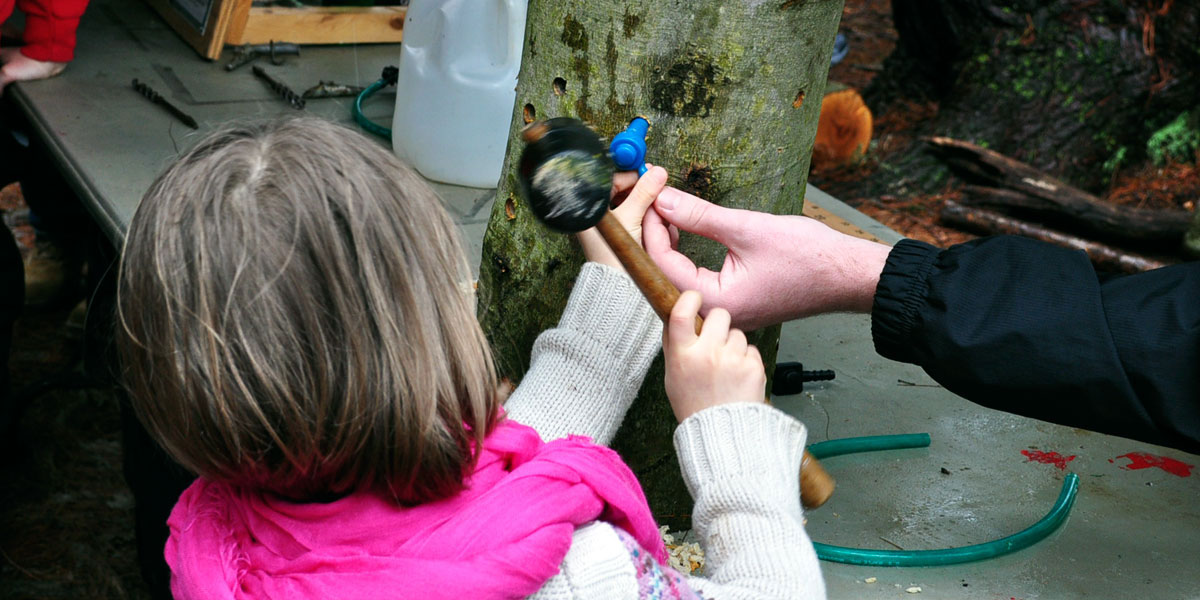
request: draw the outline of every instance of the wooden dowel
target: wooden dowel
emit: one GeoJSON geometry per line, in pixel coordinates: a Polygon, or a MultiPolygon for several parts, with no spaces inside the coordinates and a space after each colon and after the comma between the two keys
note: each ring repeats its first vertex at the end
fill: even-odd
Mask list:
{"type": "MultiPolygon", "coordinates": [[[[606,212],[596,227],[639,289],[647,299],[656,313],[664,322],[668,321],[673,307],[681,294],[652,260],[639,243],[632,239],[628,232],[611,211],[606,212]]],[[[825,503],[832,494],[836,484],[817,459],[805,449],[800,472],[801,502],[807,508],[816,508],[825,503]]],[[[698,334],[701,329],[703,320],[697,316],[695,328],[698,334]]]]}
{"type": "MultiPolygon", "coordinates": [[[[657,314],[664,322],[668,322],[672,310],[680,295],[679,290],[666,277],[641,246],[632,237],[611,211],[607,211],[597,225],[598,230],[657,314]]],[[[700,333],[703,320],[697,316],[695,332],[700,333]]]]}

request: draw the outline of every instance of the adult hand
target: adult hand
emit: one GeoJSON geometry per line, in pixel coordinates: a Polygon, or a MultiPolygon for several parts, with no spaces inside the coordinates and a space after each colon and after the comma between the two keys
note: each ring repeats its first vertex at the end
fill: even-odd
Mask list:
{"type": "MultiPolygon", "coordinates": [[[[642,243],[643,218],[647,213],[648,209],[667,182],[667,173],[663,168],[647,165],[648,171],[639,178],[634,171],[619,172],[614,176],[613,195],[613,202],[618,204],[613,210],[614,214],[636,242],[642,243]]],[[[580,244],[587,260],[604,264],[623,270],[623,267],[598,231],[593,227],[578,234],[580,244]]]]}
{"type": "Polygon", "coordinates": [[[699,290],[704,297],[704,312],[719,306],[731,312],[734,326],[749,330],[814,314],[839,311],[870,312],[879,277],[891,247],[846,235],[808,217],[786,216],[720,207],[669,186],[659,193],[653,209],[644,217],[644,247],[670,280],[681,290],[699,290]],[[696,266],[688,257],[677,251],[678,230],[700,234],[729,248],[720,273],[696,266]]]}
{"type": "Polygon", "coordinates": [[[730,328],[730,314],[722,309],[711,310],[698,336],[695,332],[696,318],[702,302],[701,295],[693,290],[683,293],[674,306],[664,333],[663,344],[665,363],[665,390],[677,420],[681,422],[698,411],[721,404],[740,402],[764,402],[766,378],[761,357],[756,348],[748,343],[743,331],[730,328]]]}
{"type": "Polygon", "coordinates": [[[67,63],[41,61],[30,58],[21,53],[19,48],[2,48],[0,52],[0,61],[3,65],[0,69],[0,93],[10,82],[43,79],[48,78],[58,74],[64,70],[67,63]]]}

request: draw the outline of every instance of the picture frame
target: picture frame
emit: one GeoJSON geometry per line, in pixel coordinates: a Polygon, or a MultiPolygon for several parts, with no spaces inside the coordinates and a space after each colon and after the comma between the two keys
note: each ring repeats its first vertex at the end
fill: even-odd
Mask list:
{"type": "Polygon", "coordinates": [[[235,2],[231,0],[145,0],[193,49],[209,60],[217,58],[223,49],[227,30],[231,20],[235,2]]]}
{"type": "Polygon", "coordinates": [[[398,43],[402,40],[407,6],[312,6],[300,7],[254,6],[251,0],[146,0],[187,43],[206,59],[217,60],[226,45],[263,44],[273,41],[306,44],[398,43]]]}

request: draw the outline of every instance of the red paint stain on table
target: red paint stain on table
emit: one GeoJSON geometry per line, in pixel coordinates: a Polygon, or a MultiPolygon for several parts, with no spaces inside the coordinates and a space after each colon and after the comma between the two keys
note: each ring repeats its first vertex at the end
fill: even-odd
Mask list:
{"type": "Polygon", "coordinates": [[[1048,452],[1036,450],[1022,450],[1021,454],[1027,457],[1029,462],[1036,462],[1046,464],[1052,464],[1061,470],[1065,470],[1067,463],[1075,459],[1077,455],[1063,456],[1056,452],[1048,452]]]}
{"type": "MultiPolygon", "coordinates": [[[[1168,473],[1181,477],[1189,477],[1194,466],[1169,457],[1155,455],[1142,452],[1136,452],[1119,456],[1116,458],[1128,458],[1131,462],[1127,465],[1122,465],[1121,468],[1128,470],[1137,470],[1154,467],[1160,468],[1168,473]]],[[[1111,458],[1109,462],[1115,462],[1111,458]]]]}

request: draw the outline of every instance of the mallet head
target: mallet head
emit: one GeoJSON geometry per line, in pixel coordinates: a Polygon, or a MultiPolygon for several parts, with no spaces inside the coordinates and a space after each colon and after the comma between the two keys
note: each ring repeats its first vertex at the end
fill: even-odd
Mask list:
{"type": "Polygon", "coordinates": [[[577,232],[595,226],[609,207],[612,184],[615,168],[607,149],[597,134],[578,120],[569,118],[555,118],[530,124],[523,134],[527,144],[522,153],[519,164],[519,177],[523,194],[530,205],[532,212],[550,228],[564,232],[577,232]]]}

